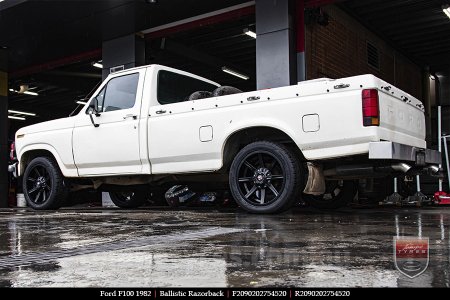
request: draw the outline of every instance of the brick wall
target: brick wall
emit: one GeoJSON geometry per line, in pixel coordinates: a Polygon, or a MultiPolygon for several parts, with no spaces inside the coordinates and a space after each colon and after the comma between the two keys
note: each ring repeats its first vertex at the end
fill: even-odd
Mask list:
{"type": "Polygon", "coordinates": [[[335,6],[328,6],[323,9],[329,16],[329,24],[325,26],[314,24],[307,24],[305,40],[306,44],[307,78],[312,79],[323,77],[336,78],[370,73],[379,77],[420,99],[422,98],[422,75],[420,67],[413,63],[401,54],[396,51],[380,38],[371,32],[347,14],[335,6]],[[367,41],[378,49],[379,57],[379,69],[374,68],[367,63],[367,41]]]}

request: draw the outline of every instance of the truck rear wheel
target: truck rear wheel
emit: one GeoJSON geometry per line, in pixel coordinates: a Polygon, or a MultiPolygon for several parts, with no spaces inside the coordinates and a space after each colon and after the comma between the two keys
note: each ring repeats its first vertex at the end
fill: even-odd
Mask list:
{"type": "Polygon", "coordinates": [[[324,194],[315,196],[313,195],[303,195],[305,202],[306,202],[313,207],[321,209],[335,209],[346,206],[353,199],[356,194],[357,190],[357,185],[354,181],[348,180],[344,181],[340,180],[336,180],[332,181],[326,181],[326,190],[324,194]]]}
{"type": "Polygon", "coordinates": [[[298,161],[288,148],[281,144],[265,141],[260,141],[249,144],[238,153],[233,161],[230,169],[229,178],[231,193],[238,204],[245,210],[251,213],[274,213],[287,209],[292,206],[293,202],[298,194],[300,178],[300,170],[298,161]]]}
{"type": "Polygon", "coordinates": [[[143,205],[145,202],[149,197],[149,193],[145,192],[139,192],[141,191],[137,192],[109,192],[110,197],[113,203],[117,206],[121,208],[136,208],[143,205]]]}
{"type": "Polygon", "coordinates": [[[64,178],[56,162],[52,158],[46,157],[39,157],[32,160],[28,165],[25,170],[23,178],[23,190],[25,198],[29,207],[38,210],[53,209],[57,209],[63,205],[68,195],[68,190],[64,183],[64,178]]]}

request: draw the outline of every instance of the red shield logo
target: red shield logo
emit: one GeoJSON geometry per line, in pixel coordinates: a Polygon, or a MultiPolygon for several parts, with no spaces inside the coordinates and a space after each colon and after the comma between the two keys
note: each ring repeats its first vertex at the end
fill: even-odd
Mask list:
{"type": "Polygon", "coordinates": [[[413,278],[418,276],[424,272],[428,266],[429,260],[429,238],[421,237],[394,237],[394,259],[396,268],[403,274],[409,278],[413,278]]]}

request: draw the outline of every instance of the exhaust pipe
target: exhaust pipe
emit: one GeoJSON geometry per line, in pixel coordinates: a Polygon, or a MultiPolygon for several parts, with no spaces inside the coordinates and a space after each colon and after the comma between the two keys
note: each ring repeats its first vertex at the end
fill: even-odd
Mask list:
{"type": "Polygon", "coordinates": [[[438,174],[440,171],[439,167],[434,165],[432,165],[428,167],[429,172],[432,174],[438,174]]]}
{"type": "Polygon", "coordinates": [[[438,167],[439,166],[433,165],[431,165],[426,168],[426,171],[428,171],[428,174],[434,177],[443,178],[444,178],[444,174],[443,169],[438,167]]]}
{"type": "Polygon", "coordinates": [[[399,172],[407,173],[412,167],[409,165],[405,163],[399,163],[391,165],[391,168],[396,171],[401,171],[399,172]]]}

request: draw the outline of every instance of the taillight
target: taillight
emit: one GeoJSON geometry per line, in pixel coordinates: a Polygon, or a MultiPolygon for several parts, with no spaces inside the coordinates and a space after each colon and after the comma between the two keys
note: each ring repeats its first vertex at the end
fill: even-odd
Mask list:
{"type": "Polygon", "coordinates": [[[379,126],[380,122],[379,104],[378,89],[364,89],[362,92],[362,99],[363,121],[363,126],[379,126]]]}
{"type": "Polygon", "coordinates": [[[15,150],[15,142],[12,142],[10,148],[10,159],[12,162],[15,158],[14,154],[15,150]]]}

